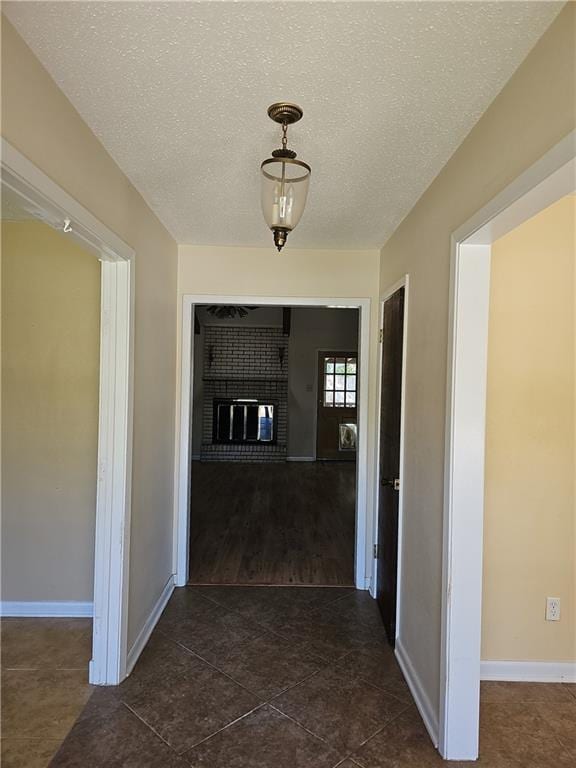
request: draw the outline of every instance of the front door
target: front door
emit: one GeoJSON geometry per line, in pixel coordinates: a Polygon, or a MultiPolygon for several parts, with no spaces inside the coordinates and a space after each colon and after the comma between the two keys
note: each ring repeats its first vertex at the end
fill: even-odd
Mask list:
{"type": "Polygon", "coordinates": [[[379,473],[380,481],[377,552],[377,599],[390,646],[395,645],[396,625],[398,544],[398,518],[399,502],[401,401],[404,311],[404,288],[402,287],[385,302],[382,338],[382,358],[379,473]]]}
{"type": "Polygon", "coordinates": [[[324,351],[318,353],[318,382],[317,441],[316,458],[322,460],[356,460],[357,412],[357,353],[353,351],[324,351]]]}

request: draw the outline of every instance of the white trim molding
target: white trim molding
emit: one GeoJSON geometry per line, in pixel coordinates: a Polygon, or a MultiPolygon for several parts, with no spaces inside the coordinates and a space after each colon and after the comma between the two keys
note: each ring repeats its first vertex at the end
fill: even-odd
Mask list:
{"type": "Polygon", "coordinates": [[[175,587],[183,586],[188,582],[189,560],[189,523],[190,511],[189,502],[193,471],[191,471],[192,400],[193,368],[193,313],[195,304],[234,304],[268,306],[314,307],[333,307],[354,308],[359,310],[359,345],[358,440],[356,470],[355,584],[358,589],[365,590],[369,581],[370,570],[367,549],[367,532],[371,529],[373,509],[368,507],[368,441],[370,330],[371,298],[337,297],[249,296],[241,295],[185,294],[182,298],[182,325],[180,371],[181,389],[177,427],[178,434],[177,451],[180,458],[176,464],[174,521],[175,587]]]}
{"type": "Polygon", "coordinates": [[[484,507],[484,447],[489,290],[491,243],[562,197],[574,192],[576,173],[576,132],[572,132],[453,233],[451,241],[451,265],[447,368],[447,402],[446,406],[441,664],[440,685],[439,752],[447,760],[474,760],[478,758],[479,724],[479,695],[481,668],[482,578],[482,546],[484,507]]]}
{"type": "Polygon", "coordinates": [[[481,680],[486,681],[526,682],[543,683],[576,683],[576,661],[568,662],[522,661],[487,661],[481,661],[481,680]]]}
{"type": "Polygon", "coordinates": [[[98,648],[90,667],[90,683],[95,684],[119,684],[126,675],[128,603],[129,545],[131,498],[132,411],[133,364],[132,360],[134,273],[129,262],[102,262],[101,336],[100,347],[101,363],[95,558],[94,600],[95,606],[93,637],[94,648],[98,648]]]}
{"type": "Polygon", "coordinates": [[[400,638],[396,638],[395,654],[398,662],[416,705],[435,748],[438,746],[439,728],[438,719],[436,713],[436,709],[432,704],[406,650],[400,638]]]}
{"type": "Polygon", "coordinates": [[[174,590],[174,577],[171,576],[162,591],[156,603],[139,633],[128,653],[127,660],[126,675],[130,674],[147,643],[174,590]]]}
{"type": "Polygon", "coordinates": [[[26,601],[21,602],[15,601],[2,601],[0,604],[0,616],[5,617],[59,617],[64,618],[89,617],[93,617],[93,602],[66,601],[40,601],[36,602],[26,601]]]}
{"type": "Polygon", "coordinates": [[[2,186],[10,189],[34,217],[57,229],[61,229],[66,219],[72,222],[70,237],[101,260],[100,375],[94,578],[93,625],[93,655],[89,670],[89,679],[92,684],[117,685],[126,675],[128,592],[132,458],[134,280],[135,252],[105,225],[6,141],[2,138],[2,186]]]}

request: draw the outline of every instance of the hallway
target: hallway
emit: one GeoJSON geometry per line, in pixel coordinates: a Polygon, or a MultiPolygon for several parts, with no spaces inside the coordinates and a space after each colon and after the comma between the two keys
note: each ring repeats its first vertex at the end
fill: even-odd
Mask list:
{"type": "MultiPolygon", "coordinates": [[[[52,763],[52,768],[126,768],[337,768],[426,768],[444,765],[430,742],[390,648],[385,643],[376,604],[366,593],[344,588],[188,587],[176,590],[132,675],[118,688],[97,688],[52,763]]],[[[571,720],[576,713],[575,685],[527,685],[491,683],[483,686],[481,768],[573,766],[576,746],[571,720]]]]}
{"type": "Polygon", "coordinates": [[[239,584],[352,586],[354,581],[355,497],[355,462],[240,463],[228,462],[194,462],[192,469],[191,530],[189,583],[194,584],[239,584]]]}

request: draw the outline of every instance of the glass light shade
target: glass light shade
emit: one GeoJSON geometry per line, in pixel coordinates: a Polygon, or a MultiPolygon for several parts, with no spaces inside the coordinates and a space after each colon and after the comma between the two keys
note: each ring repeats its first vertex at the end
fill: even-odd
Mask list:
{"type": "Polygon", "coordinates": [[[289,232],[296,227],[304,211],[308,192],[311,168],[305,163],[299,160],[288,158],[271,158],[263,162],[261,168],[261,202],[263,214],[266,222],[270,229],[283,229],[289,232]]]}

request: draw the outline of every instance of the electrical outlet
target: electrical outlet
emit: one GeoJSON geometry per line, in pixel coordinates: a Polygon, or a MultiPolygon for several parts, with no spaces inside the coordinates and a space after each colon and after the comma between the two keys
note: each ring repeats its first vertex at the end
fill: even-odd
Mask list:
{"type": "Polygon", "coordinates": [[[548,597],[546,603],[546,621],[560,621],[560,598],[556,597],[548,597]]]}

